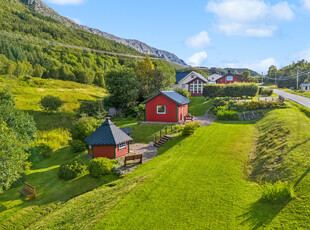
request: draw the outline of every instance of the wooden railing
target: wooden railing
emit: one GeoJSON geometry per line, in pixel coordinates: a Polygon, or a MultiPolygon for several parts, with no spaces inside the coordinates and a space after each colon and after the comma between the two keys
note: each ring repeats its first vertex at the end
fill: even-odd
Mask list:
{"type": "Polygon", "coordinates": [[[175,126],[167,126],[165,127],[157,132],[157,133],[154,134],[154,144],[156,143],[165,135],[173,134],[177,132],[177,130],[173,127],[175,126]]]}

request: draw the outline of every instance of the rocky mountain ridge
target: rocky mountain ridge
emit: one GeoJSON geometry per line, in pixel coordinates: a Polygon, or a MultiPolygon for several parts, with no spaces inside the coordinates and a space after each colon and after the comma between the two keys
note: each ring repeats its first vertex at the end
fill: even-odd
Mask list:
{"type": "Polygon", "coordinates": [[[23,3],[33,8],[37,12],[43,15],[54,19],[61,22],[67,26],[72,27],[78,29],[82,29],[89,32],[100,36],[105,38],[122,44],[135,49],[140,52],[144,54],[151,55],[155,55],[185,67],[187,64],[181,59],[180,59],[174,54],[167,51],[158,49],[150,46],[140,41],[132,39],[127,39],[121,38],[105,32],[92,28],[85,26],[80,25],[76,23],[72,20],[66,17],[61,16],[55,11],[39,0],[20,0],[23,3]]]}

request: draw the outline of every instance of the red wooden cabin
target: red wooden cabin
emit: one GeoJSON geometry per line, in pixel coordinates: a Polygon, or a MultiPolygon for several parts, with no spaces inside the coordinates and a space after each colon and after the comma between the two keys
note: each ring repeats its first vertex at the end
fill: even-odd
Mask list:
{"type": "Polygon", "coordinates": [[[109,120],[109,117],[102,125],[89,136],[84,140],[88,145],[88,153],[91,158],[105,157],[110,159],[114,159],[125,155],[129,153],[130,147],[130,143],[133,139],[129,135],[131,131],[130,129],[121,129],[115,126],[115,124],[109,120]]]}
{"type": "Polygon", "coordinates": [[[146,105],[145,112],[145,121],[152,122],[164,122],[173,123],[182,122],[183,116],[187,115],[188,111],[188,105],[191,101],[182,95],[174,91],[161,91],[156,94],[143,102],[141,103],[146,105]]]}
{"type": "Polygon", "coordinates": [[[229,74],[227,74],[220,78],[216,80],[216,83],[219,84],[227,84],[225,85],[237,82],[249,82],[247,81],[243,81],[243,76],[235,74],[227,73],[229,74]]]}

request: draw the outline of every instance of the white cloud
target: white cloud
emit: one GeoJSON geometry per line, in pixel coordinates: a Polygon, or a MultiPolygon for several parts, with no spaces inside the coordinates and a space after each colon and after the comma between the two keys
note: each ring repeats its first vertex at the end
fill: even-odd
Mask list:
{"type": "Polygon", "coordinates": [[[303,0],[303,4],[306,9],[310,10],[310,0],[303,0]]]}
{"type": "Polygon", "coordinates": [[[196,53],[187,59],[187,61],[190,65],[195,66],[200,66],[205,59],[206,61],[207,57],[208,57],[206,52],[204,51],[196,53]]]}
{"type": "Polygon", "coordinates": [[[85,0],[47,0],[49,3],[61,5],[78,5],[82,4],[85,0]]]}
{"type": "Polygon", "coordinates": [[[201,49],[203,48],[210,43],[210,39],[207,32],[206,31],[202,31],[198,34],[193,36],[194,37],[189,37],[186,41],[186,45],[189,47],[197,49],[201,49]]]}
{"type": "Polygon", "coordinates": [[[278,65],[277,61],[273,58],[267,58],[267,59],[255,61],[247,63],[228,63],[224,64],[225,67],[234,68],[247,68],[255,71],[259,73],[263,72],[266,73],[271,65],[273,65],[278,66],[278,65]]]}
{"type": "Polygon", "coordinates": [[[283,20],[288,21],[294,19],[294,13],[291,8],[287,2],[281,2],[274,5],[267,4],[262,0],[220,0],[216,1],[212,0],[207,3],[206,10],[215,14],[219,19],[219,23],[218,28],[222,31],[229,35],[256,36],[254,37],[268,37],[272,36],[274,32],[277,28],[277,23],[283,20]]]}
{"type": "Polygon", "coordinates": [[[294,58],[300,59],[304,59],[308,61],[310,61],[310,45],[308,48],[302,51],[295,55],[294,54],[294,58]]]}

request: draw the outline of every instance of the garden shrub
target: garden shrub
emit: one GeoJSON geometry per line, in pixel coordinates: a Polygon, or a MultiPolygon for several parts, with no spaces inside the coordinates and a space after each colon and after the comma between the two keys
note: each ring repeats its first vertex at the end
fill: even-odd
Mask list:
{"type": "Polygon", "coordinates": [[[78,111],[78,116],[81,117],[84,115],[92,117],[103,118],[106,114],[106,109],[105,111],[103,100],[92,101],[90,100],[85,100],[87,101],[82,101],[78,111]]]}
{"type": "Polygon", "coordinates": [[[91,176],[97,178],[103,175],[105,175],[110,174],[113,167],[113,165],[112,161],[107,158],[96,158],[91,161],[89,167],[89,171],[91,176]]]}
{"type": "Polygon", "coordinates": [[[50,157],[52,153],[52,149],[48,146],[45,144],[41,143],[40,145],[36,146],[33,147],[29,149],[29,155],[30,153],[28,160],[29,161],[33,163],[37,163],[45,159],[50,157]]]}
{"type": "Polygon", "coordinates": [[[273,92],[273,90],[271,89],[261,89],[259,94],[262,95],[267,96],[271,96],[273,92]]]}
{"type": "Polygon", "coordinates": [[[131,106],[124,110],[124,114],[126,118],[130,116],[134,118],[137,118],[140,114],[140,110],[139,106],[131,106]]]}
{"type": "Polygon", "coordinates": [[[269,183],[265,183],[262,194],[262,199],[266,201],[268,201],[272,203],[279,203],[290,200],[291,199],[295,197],[294,192],[293,186],[287,183],[279,181],[277,181],[277,182],[273,184],[269,183]]]}
{"type": "Polygon", "coordinates": [[[78,140],[82,141],[98,128],[100,126],[100,122],[94,118],[92,117],[83,117],[81,118],[73,124],[70,130],[71,135],[73,140],[78,140]]]}
{"type": "Polygon", "coordinates": [[[82,152],[86,149],[86,146],[84,142],[79,140],[72,140],[70,143],[71,148],[73,152],[73,153],[77,153],[82,152]]]}
{"type": "Polygon", "coordinates": [[[86,166],[77,161],[73,161],[73,162],[60,165],[58,173],[58,175],[60,179],[69,180],[73,179],[81,175],[83,175],[86,171],[86,166]]]}
{"type": "Polygon", "coordinates": [[[182,131],[182,135],[188,136],[193,134],[198,127],[200,127],[200,124],[197,122],[190,122],[185,125],[184,126],[182,131]]]}
{"type": "Polygon", "coordinates": [[[190,99],[191,95],[192,94],[188,91],[182,88],[178,88],[174,89],[174,91],[180,94],[189,99],[190,99]]]}
{"type": "Polygon", "coordinates": [[[217,119],[220,120],[240,120],[240,116],[236,111],[230,110],[219,110],[217,113],[217,119]]]}
{"type": "Polygon", "coordinates": [[[50,112],[55,111],[56,111],[63,105],[63,101],[60,98],[49,95],[47,95],[41,99],[40,104],[45,110],[50,112]]]}
{"type": "Polygon", "coordinates": [[[216,105],[217,106],[225,106],[229,103],[227,102],[228,101],[223,100],[219,101],[216,105]]]}

